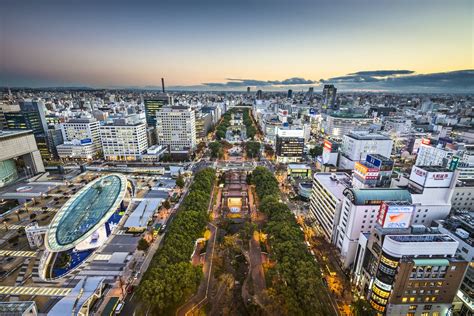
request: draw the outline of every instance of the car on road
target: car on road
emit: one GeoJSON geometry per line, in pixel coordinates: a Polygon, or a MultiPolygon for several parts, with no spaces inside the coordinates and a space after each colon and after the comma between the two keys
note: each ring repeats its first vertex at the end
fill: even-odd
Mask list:
{"type": "Polygon", "coordinates": [[[116,307],[114,311],[115,315],[119,315],[121,312],[124,306],[124,303],[122,302],[120,302],[116,307]]]}
{"type": "Polygon", "coordinates": [[[160,235],[164,233],[166,229],[167,225],[165,224],[163,225],[162,225],[159,231],[159,233],[160,235]]]}

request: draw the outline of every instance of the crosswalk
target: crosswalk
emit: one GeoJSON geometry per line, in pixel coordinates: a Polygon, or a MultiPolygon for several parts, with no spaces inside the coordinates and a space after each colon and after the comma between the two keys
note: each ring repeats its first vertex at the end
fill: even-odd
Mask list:
{"type": "Polygon", "coordinates": [[[35,295],[40,296],[66,296],[71,292],[71,288],[59,288],[37,287],[32,287],[10,286],[0,286],[0,295],[27,295],[31,296],[35,295]]]}
{"type": "Polygon", "coordinates": [[[113,256],[110,254],[97,254],[94,258],[94,260],[99,261],[106,261],[111,260],[109,259],[113,256]]]}
{"type": "Polygon", "coordinates": [[[36,257],[36,256],[38,252],[36,251],[30,251],[12,250],[0,250],[0,257],[36,257]]]}
{"type": "Polygon", "coordinates": [[[5,224],[1,224],[3,225],[0,225],[0,230],[16,230],[20,228],[24,228],[25,226],[26,225],[17,224],[13,224],[9,225],[8,223],[5,227],[5,224]]]}

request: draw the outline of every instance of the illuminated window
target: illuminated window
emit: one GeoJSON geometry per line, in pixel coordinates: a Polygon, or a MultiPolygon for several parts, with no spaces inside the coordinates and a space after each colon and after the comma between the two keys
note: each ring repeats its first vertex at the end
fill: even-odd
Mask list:
{"type": "Polygon", "coordinates": [[[416,310],[417,309],[417,305],[410,305],[409,308],[409,310],[416,310]]]}
{"type": "Polygon", "coordinates": [[[410,302],[414,302],[415,301],[415,297],[410,297],[410,302]]]}
{"type": "Polygon", "coordinates": [[[407,297],[403,297],[402,300],[402,302],[407,302],[407,297]]]}

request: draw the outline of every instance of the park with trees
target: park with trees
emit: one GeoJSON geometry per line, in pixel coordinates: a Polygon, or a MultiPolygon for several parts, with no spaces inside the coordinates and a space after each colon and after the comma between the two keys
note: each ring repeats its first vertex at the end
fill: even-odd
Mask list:
{"type": "Polygon", "coordinates": [[[203,236],[208,219],[208,207],[216,175],[214,169],[207,168],[196,173],[188,194],[184,199],[164,238],[162,246],[155,254],[139,286],[138,292],[142,304],[154,314],[162,315],[169,314],[196,291],[202,277],[202,266],[193,266],[190,260],[196,239],[203,236]]]}
{"type": "Polygon", "coordinates": [[[271,250],[270,259],[275,263],[266,271],[267,289],[271,304],[268,308],[273,313],[280,315],[332,315],[334,311],[330,308],[329,297],[323,284],[319,267],[313,256],[309,252],[304,242],[304,234],[299,228],[292,213],[286,204],[280,202],[280,192],[278,182],[272,173],[266,167],[257,167],[252,173],[250,181],[254,185],[259,202],[259,210],[267,216],[267,221],[263,228],[264,232],[268,235],[268,241],[271,250]]]}

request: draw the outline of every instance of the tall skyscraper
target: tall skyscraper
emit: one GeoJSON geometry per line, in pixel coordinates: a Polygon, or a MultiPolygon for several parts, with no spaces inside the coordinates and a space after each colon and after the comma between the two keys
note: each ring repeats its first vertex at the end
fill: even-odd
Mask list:
{"type": "Polygon", "coordinates": [[[292,89],[289,89],[287,93],[287,98],[291,99],[293,97],[293,93],[292,89]]]}
{"type": "Polygon", "coordinates": [[[325,108],[336,110],[336,97],[337,87],[336,89],[334,85],[324,85],[323,92],[323,104],[325,108]]]}
{"type": "Polygon", "coordinates": [[[252,88],[248,87],[247,88],[247,94],[251,93],[250,92],[250,89],[252,88]]]}
{"type": "Polygon", "coordinates": [[[307,94],[307,98],[310,99],[314,98],[313,97],[314,91],[314,87],[310,87],[308,90],[307,94]]]}
{"type": "Polygon", "coordinates": [[[51,159],[51,152],[50,150],[51,146],[48,136],[48,126],[45,113],[46,112],[46,108],[43,102],[38,100],[25,100],[19,102],[20,112],[11,112],[5,113],[5,117],[8,129],[15,129],[32,130],[36,140],[38,148],[43,159],[51,159]]]}
{"type": "Polygon", "coordinates": [[[263,98],[263,94],[262,90],[258,90],[257,93],[256,97],[258,100],[262,100],[263,98]]]}

